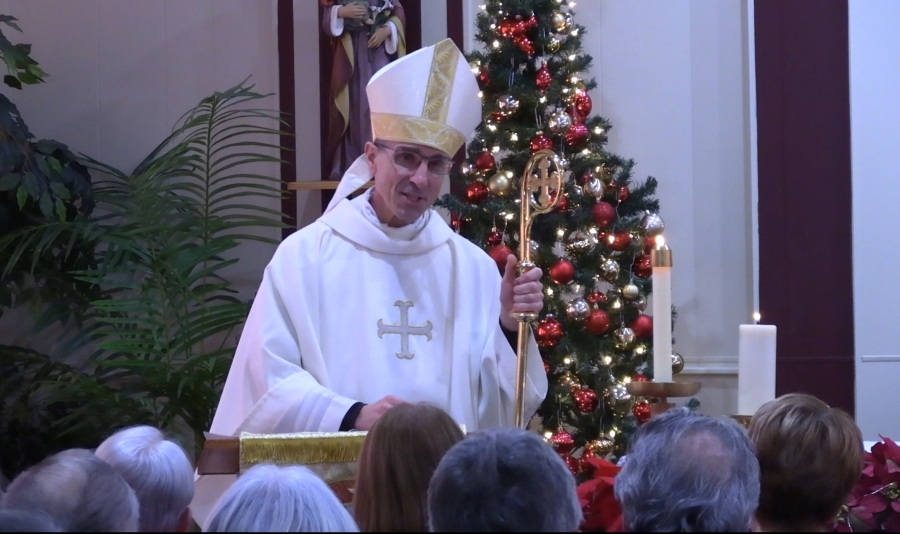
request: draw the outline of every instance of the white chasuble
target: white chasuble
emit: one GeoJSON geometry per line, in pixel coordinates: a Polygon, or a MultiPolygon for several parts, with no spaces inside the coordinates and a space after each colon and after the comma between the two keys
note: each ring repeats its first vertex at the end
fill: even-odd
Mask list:
{"type": "MultiPolygon", "coordinates": [[[[211,430],[213,434],[316,432],[337,432],[349,408],[356,402],[373,403],[390,394],[410,402],[426,401],[442,408],[470,431],[514,424],[516,355],[499,326],[501,278],[495,263],[484,251],[456,233],[432,210],[419,222],[420,230],[406,226],[407,240],[392,236],[364,215],[368,194],[343,201],[312,224],[291,235],[278,248],[266,271],[242,334],[211,430]]],[[[525,420],[536,411],[547,392],[547,380],[538,349],[532,337],[528,349],[525,420]]],[[[233,476],[199,477],[193,510],[201,526],[215,499],[233,476]]]]}

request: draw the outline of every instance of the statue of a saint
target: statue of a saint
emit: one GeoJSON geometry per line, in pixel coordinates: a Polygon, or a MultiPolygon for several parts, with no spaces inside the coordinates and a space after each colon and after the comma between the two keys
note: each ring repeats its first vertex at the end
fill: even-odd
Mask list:
{"type": "Polygon", "coordinates": [[[372,133],[368,101],[365,88],[372,75],[390,62],[406,53],[405,30],[405,15],[399,0],[319,0],[323,7],[322,26],[326,34],[332,37],[333,49],[333,61],[330,85],[330,104],[323,120],[327,120],[327,136],[324,142],[324,156],[329,164],[328,180],[339,180],[354,160],[362,154],[366,142],[371,140],[372,133]]]}

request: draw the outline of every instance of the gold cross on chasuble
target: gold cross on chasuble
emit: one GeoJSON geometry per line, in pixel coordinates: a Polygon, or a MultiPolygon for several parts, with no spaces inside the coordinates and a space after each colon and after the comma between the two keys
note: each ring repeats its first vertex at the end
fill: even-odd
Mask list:
{"type": "Polygon", "coordinates": [[[408,312],[409,308],[414,306],[413,302],[397,300],[394,305],[398,307],[400,311],[400,325],[385,325],[382,319],[378,319],[378,337],[382,339],[385,334],[396,334],[400,335],[400,352],[396,353],[396,356],[401,359],[411,359],[416,355],[409,352],[409,335],[418,335],[425,336],[429,342],[432,338],[432,324],[430,320],[423,326],[411,326],[409,323],[408,312]]]}

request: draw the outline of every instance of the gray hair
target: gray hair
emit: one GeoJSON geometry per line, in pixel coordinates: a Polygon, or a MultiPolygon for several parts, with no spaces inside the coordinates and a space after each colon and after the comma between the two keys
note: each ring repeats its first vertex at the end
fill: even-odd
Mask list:
{"type": "Polygon", "coordinates": [[[577,531],[583,519],[574,477],[560,457],[536,434],[519,429],[503,428],[478,432],[458,443],[447,452],[436,469],[428,489],[429,526],[432,531],[500,531],[515,532],[538,531],[550,532],[577,531]]]}
{"type": "Polygon", "coordinates": [[[139,519],[139,505],[134,492],[119,474],[89,451],[84,449],[71,449],[51,456],[22,473],[12,482],[2,498],[2,508],[6,510],[24,510],[46,513],[63,531],[130,532],[137,531],[139,519]]]}
{"type": "Polygon", "coordinates": [[[300,466],[281,467],[267,464],[260,464],[243,473],[231,487],[224,493],[211,512],[204,532],[358,532],[358,527],[348,512],[325,482],[308,469],[300,466]]]}
{"type": "Polygon", "coordinates": [[[140,532],[174,532],[181,516],[190,505],[194,492],[193,468],[182,447],[167,439],[158,429],[148,426],[136,426],[119,431],[104,441],[95,452],[96,456],[114,468],[134,490],[140,505],[140,532]]]}
{"type": "Polygon", "coordinates": [[[61,532],[61,530],[44,512],[17,510],[4,510],[0,512],[0,532],[61,532]]]}
{"type": "Polygon", "coordinates": [[[626,531],[675,532],[721,532],[748,531],[759,500],[759,466],[746,432],[735,423],[693,413],[686,408],[678,408],[652,419],[636,431],[629,448],[628,461],[615,478],[614,494],[621,506],[626,531]]]}

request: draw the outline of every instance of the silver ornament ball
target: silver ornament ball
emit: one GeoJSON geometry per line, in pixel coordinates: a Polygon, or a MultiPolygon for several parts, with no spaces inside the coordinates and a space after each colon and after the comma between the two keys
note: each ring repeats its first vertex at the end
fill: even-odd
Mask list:
{"type": "Polygon", "coordinates": [[[662,218],[657,213],[647,212],[640,221],[640,228],[644,235],[651,238],[654,238],[663,233],[665,229],[665,224],[662,218]]]}
{"type": "Polygon", "coordinates": [[[572,125],[572,117],[564,111],[556,111],[548,118],[548,127],[551,132],[556,135],[563,135],[569,130],[572,125]]]}
{"type": "Polygon", "coordinates": [[[600,179],[594,177],[584,184],[583,188],[585,193],[593,195],[594,197],[598,199],[602,198],[605,192],[605,187],[603,183],[600,179]]]}
{"type": "Polygon", "coordinates": [[[635,284],[629,283],[622,288],[622,293],[623,297],[629,300],[635,299],[640,295],[639,288],[635,284]]]}
{"type": "Polygon", "coordinates": [[[634,299],[632,303],[634,307],[640,311],[644,311],[647,306],[647,300],[644,295],[640,295],[634,299]]]}
{"type": "Polygon", "coordinates": [[[509,94],[502,94],[498,99],[498,107],[501,113],[506,116],[510,115],[516,112],[520,104],[518,100],[513,96],[509,94]]]}
{"type": "Polygon", "coordinates": [[[587,301],[584,298],[578,297],[573,299],[567,304],[566,311],[569,318],[576,321],[584,321],[589,316],[591,309],[587,301]]]}
{"type": "Polygon", "coordinates": [[[685,362],[682,356],[674,352],[671,357],[672,361],[672,374],[678,374],[683,370],[685,362]]]}
{"type": "Polygon", "coordinates": [[[532,262],[537,262],[540,258],[540,247],[537,241],[533,240],[529,240],[529,246],[531,257],[532,262]]]}
{"type": "Polygon", "coordinates": [[[615,332],[615,337],[618,345],[623,348],[627,348],[633,343],[635,339],[635,335],[632,329],[627,327],[619,327],[615,332]]]}
{"type": "Polygon", "coordinates": [[[576,230],[568,235],[566,239],[566,245],[569,250],[574,253],[584,252],[589,248],[591,243],[589,235],[582,231],[576,230]]]}
{"type": "Polygon", "coordinates": [[[617,279],[619,275],[620,269],[619,265],[617,261],[610,259],[606,259],[600,266],[603,279],[607,281],[613,281],[617,279]]]}

